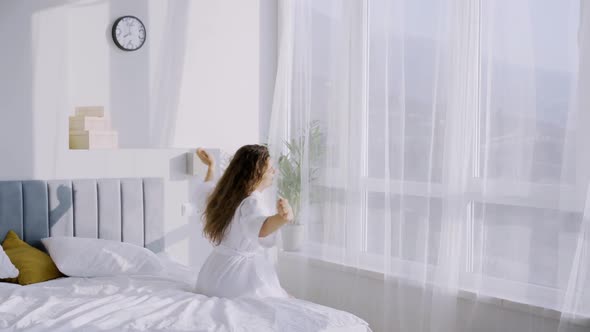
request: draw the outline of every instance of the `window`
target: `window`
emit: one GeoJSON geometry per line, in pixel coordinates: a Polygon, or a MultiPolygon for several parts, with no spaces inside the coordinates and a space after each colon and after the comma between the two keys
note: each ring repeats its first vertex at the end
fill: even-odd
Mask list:
{"type": "MultiPolygon", "coordinates": [[[[441,241],[445,240],[443,220],[461,222],[456,231],[461,233],[459,253],[466,286],[474,276],[492,279],[517,289],[520,282],[548,291],[546,298],[557,298],[567,285],[582,218],[582,206],[577,196],[575,103],[577,74],[579,10],[577,1],[481,1],[478,8],[477,27],[477,85],[471,87],[478,99],[466,125],[468,130],[464,137],[471,149],[464,157],[467,167],[457,192],[449,191],[448,176],[453,167],[463,167],[463,161],[449,162],[449,138],[457,128],[452,126],[454,110],[449,109],[449,70],[447,62],[452,42],[449,38],[450,1],[405,1],[400,8],[387,1],[370,1],[363,20],[355,19],[342,1],[328,1],[312,6],[309,36],[314,41],[308,51],[311,77],[310,117],[322,123],[325,136],[326,156],[320,181],[311,190],[324,198],[311,204],[308,239],[313,243],[351,251],[358,250],[360,254],[435,268],[440,262],[441,241]],[[358,33],[365,33],[364,45],[358,33]],[[449,212],[450,199],[454,210],[449,212]]],[[[532,294],[516,294],[526,300],[532,294]]]]}

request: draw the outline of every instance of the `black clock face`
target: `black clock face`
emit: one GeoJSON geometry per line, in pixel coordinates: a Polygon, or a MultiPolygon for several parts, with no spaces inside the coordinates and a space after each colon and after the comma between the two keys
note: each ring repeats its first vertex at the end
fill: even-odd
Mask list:
{"type": "Polygon", "coordinates": [[[117,19],[113,25],[112,32],[112,36],[115,43],[120,49],[127,51],[135,51],[142,47],[146,39],[146,32],[145,27],[139,19],[133,16],[124,16],[117,19]]]}

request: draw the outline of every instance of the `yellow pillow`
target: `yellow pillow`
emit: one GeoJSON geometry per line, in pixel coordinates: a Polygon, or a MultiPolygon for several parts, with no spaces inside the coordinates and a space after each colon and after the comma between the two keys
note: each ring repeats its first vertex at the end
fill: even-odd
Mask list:
{"type": "Polygon", "coordinates": [[[18,277],[7,281],[12,282],[16,282],[23,285],[33,284],[57,278],[63,276],[52,260],[49,255],[33,247],[21,240],[15,232],[11,230],[7,234],[2,244],[3,249],[11,261],[19,271],[18,277]]]}

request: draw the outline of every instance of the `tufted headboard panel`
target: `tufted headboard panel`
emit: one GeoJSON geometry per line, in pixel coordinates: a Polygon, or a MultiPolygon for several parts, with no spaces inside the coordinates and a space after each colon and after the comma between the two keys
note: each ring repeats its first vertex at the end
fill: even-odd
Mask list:
{"type": "Polygon", "coordinates": [[[164,250],[163,235],[163,213],[164,197],[163,180],[158,178],[129,178],[127,179],[101,179],[55,180],[0,181],[0,242],[9,230],[14,230],[24,240],[35,247],[43,249],[40,239],[50,236],[73,236],[108,239],[132,243],[146,247],[155,252],[164,250]]]}

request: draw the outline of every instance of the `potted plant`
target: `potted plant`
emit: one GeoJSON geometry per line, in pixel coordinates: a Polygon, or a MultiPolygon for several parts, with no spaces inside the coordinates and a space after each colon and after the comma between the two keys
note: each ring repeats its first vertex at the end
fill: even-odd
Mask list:
{"type": "Polygon", "coordinates": [[[279,195],[287,199],[293,209],[294,219],[282,228],[283,249],[286,251],[299,251],[304,241],[304,226],[300,219],[301,203],[302,164],[306,153],[308,153],[309,159],[308,167],[310,184],[316,181],[318,169],[317,164],[321,155],[321,139],[322,137],[318,121],[312,121],[309,126],[309,132],[304,130],[300,136],[284,142],[287,151],[279,156],[278,165],[280,174],[278,182],[278,189],[279,195]],[[307,138],[309,142],[306,152],[305,147],[307,138]]]}

